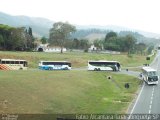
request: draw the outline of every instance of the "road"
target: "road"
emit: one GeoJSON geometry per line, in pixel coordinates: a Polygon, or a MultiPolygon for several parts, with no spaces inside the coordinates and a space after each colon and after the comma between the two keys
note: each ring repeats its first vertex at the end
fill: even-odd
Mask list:
{"type": "MultiPolygon", "coordinates": [[[[130,113],[131,115],[136,114],[157,114],[157,116],[156,116],[157,118],[159,113],[160,115],[160,83],[159,81],[158,85],[147,85],[145,82],[142,86],[137,97],[137,98],[134,103],[131,107],[132,107],[130,111],[130,113]]],[[[160,51],[158,51],[156,56],[152,63],[151,62],[150,67],[152,67],[157,70],[158,70],[159,77],[160,75],[160,51]]],[[[160,117],[160,116],[159,114],[159,119],[160,117]]],[[[148,119],[150,119],[149,117],[148,119]]]]}

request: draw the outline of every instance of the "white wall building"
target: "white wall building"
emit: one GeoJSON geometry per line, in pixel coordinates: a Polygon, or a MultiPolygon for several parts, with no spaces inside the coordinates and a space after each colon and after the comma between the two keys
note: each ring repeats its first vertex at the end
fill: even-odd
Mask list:
{"type": "Polygon", "coordinates": [[[97,49],[98,48],[93,45],[91,45],[91,47],[87,50],[92,51],[96,51],[97,49]]]}
{"type": "MultiPolygon", "coordinates": [[[[52,47],[51,47],[47,44],[41,44],[37,47],[36,51],[43,52],[61,52],[61,48],[56,46],[52,47]]],[[[63,52],[66,52],[67,51],[66,48],[63,48],[63,52]]]]}

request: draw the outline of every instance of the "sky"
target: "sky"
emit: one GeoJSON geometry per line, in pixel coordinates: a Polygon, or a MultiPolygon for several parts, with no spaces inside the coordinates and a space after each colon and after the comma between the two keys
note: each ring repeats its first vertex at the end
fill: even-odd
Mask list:
{"type": "Polygon", "coordinates": [[[110,25],[114,25],[141,30],[147,31],[149,32],[160,33],[160,0],[0,0],[0,11],[8,14],[15,15],[24,15],[34,17],[42,17],[47,18],[56,22],[61,21],[66,22],[66,21],[70,23],[71,24],[84,25],[103,25],[101,26],[110,25]]]}

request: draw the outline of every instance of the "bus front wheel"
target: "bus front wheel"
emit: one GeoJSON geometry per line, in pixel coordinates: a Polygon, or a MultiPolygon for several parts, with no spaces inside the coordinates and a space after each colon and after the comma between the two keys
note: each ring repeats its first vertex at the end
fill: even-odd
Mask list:
{"type": "Polygon", "coordinates": [[[51,66],[50,68],[49,66],[48,70],[52,70],[51,66]]]}
{"type": "Polygon", "coordinates": [[[97,71],[97,68],[95,68],[94,71],[97,71]]]}
{"type": "Polygon", "coordinates": [[[67,66],[66,68],[65,66],[64,70],[68,70],[67,66]]]}
{"type": "Polygon", "coordinates": [[[102,69],[98,68],[98,72],[99,71],[102,69]]]}
{"type": "Polygon", "coordinates": [[[23,68],[19,68],[19,70],[23,70],[23,68]]]}

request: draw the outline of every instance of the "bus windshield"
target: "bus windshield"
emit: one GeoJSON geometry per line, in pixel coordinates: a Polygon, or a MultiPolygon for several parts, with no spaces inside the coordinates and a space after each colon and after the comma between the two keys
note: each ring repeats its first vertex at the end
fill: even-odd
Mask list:
{"type": "Polygon", "coordinates": [[[157,75],[156,71],[150,71],[152,72],[148,72],[148,76],[157,76],[157,75]]]}

